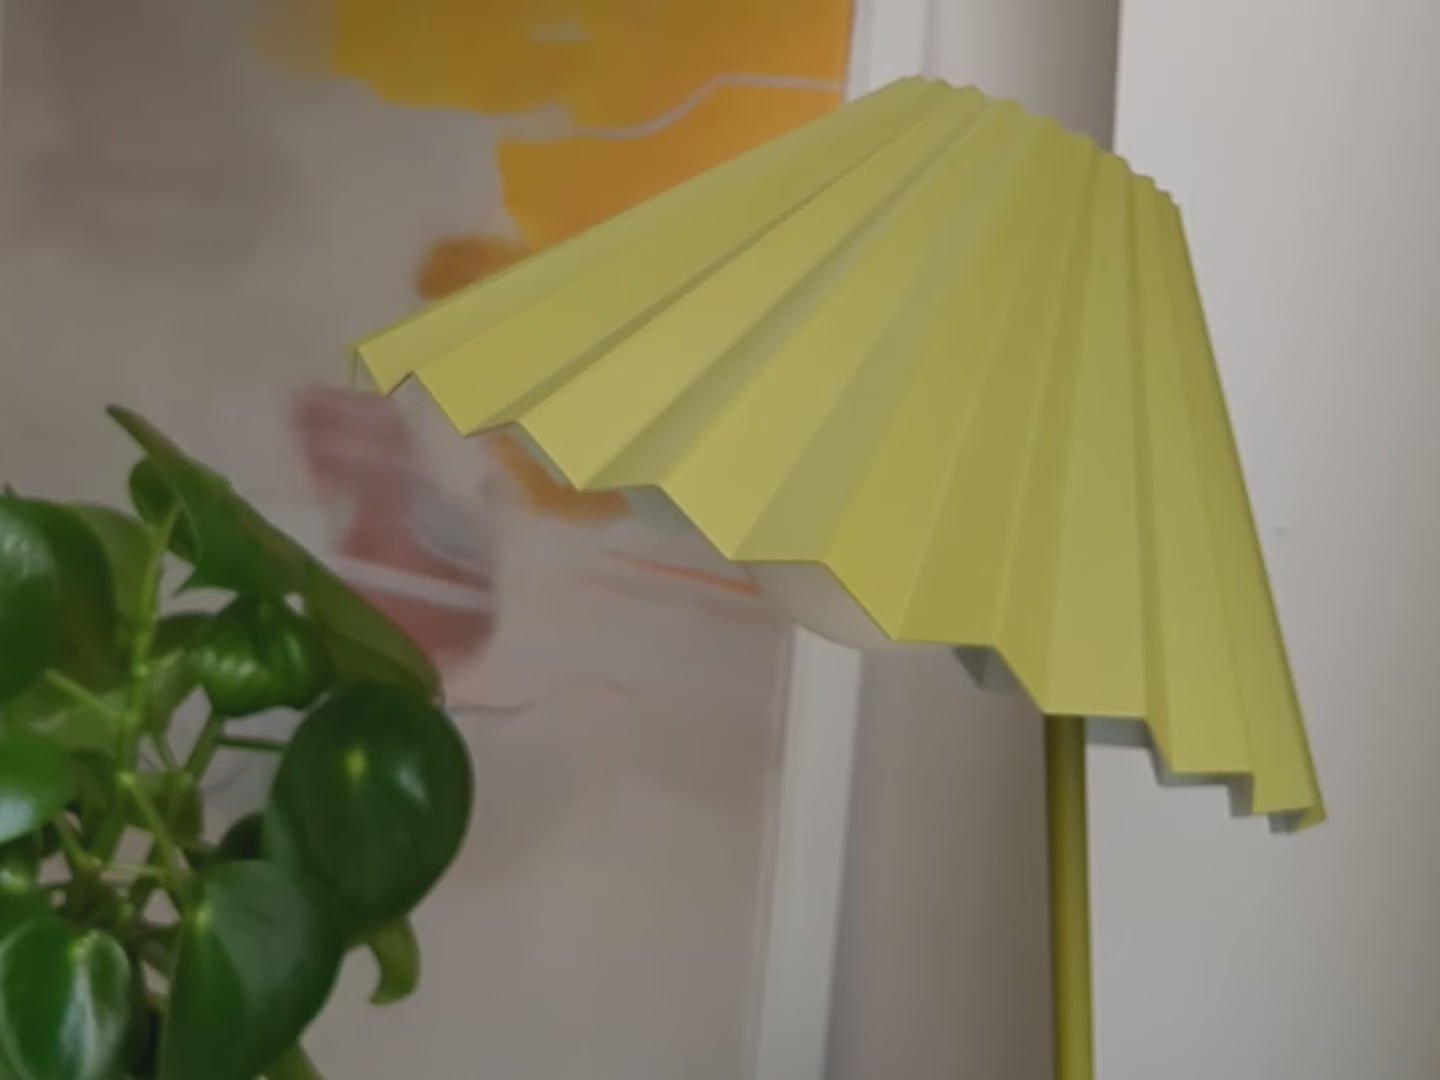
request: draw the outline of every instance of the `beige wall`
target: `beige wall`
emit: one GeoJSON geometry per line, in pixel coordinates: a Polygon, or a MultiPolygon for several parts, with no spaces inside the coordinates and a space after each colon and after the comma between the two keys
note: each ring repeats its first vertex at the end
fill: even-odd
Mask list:
{"type": "Polygon", "coordinates": [[[1107,1080],[1273,1080],[1429,1080],[1440,1075],[1440,799],[1434,772],[1440,753],[1440,431],[1434,416],[1440,401],[1440,114],[1440,7],[1431,0],[1126,0],[1121,38],[1117,147],[1174,191],[1182,207],[1332,822],[1299,838],[1271,838],[1258,823],[1227,823],[1219,798],[1155,790],[1142,763],[1115,756],[1097,761],[1093,792],[1100,1071],[1107,1080]]]}
{"type": "MultiPolygon", "coordinates": [[[[1048,1074],[1050,1049],[1041,728],[1029,708],[977,691],[948,655],[875,656],[866,662],[829,1066],[830,1080],[935,1080],[968,1076],[988,1080],[1035,1080],[1048,1074]]],[[[1018,100],[1104,140],[1112,125],[1117,0],[935,0],[929,39],[928,72],[1018,100]]]]}

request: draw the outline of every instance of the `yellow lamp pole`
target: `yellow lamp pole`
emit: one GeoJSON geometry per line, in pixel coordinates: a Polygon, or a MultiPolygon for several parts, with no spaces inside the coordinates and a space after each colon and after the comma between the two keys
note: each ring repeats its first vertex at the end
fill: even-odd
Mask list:
{"type": "Polygon", "coordinates": [[[1052,986],[1055,1080],[1093,1080],[1093,1032],[1088,879],[1087,796],[1085,720],[1072,717],[1052,717],[1045,720],[1045,757],[1049,862],[1052,986]]]}

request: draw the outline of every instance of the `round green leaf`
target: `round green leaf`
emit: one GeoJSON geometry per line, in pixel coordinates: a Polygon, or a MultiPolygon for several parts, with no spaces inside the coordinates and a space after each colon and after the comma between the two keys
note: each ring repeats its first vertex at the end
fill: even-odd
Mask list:
{"type": "Polygon", "coordinates": [[[56,559],[43,531],[23,509],[23,500],[0,496],[0,703],[13,698],[30,686],[54,660],[58,650],[61,615],[61,586],[56,559]]]}
{"type": "Polygon", "coordinates": [[[344,947],[323,910],[289,871],[270,862],[248,861],[218,864],[200,876],[197,899],[185,913],[161,1045],[159,1080],[252,1080],[294,1044],[328,999],[339,969],[344,947]]]}
{"type": "Polygon", "coordinates": [[[299,709],[308,707],[329,684],[332,673],[330,655],[317,628],[310,620],[290,609],[283,601],[242,595],[216,614],[189,653],[189,661],[214,710],[224,716],[244,716],[283,706],[299,709]]]}
{"type": "MultiPolygon", "coordinates": [[[[128,689],[125,672],[118,665],[113,672],[67,672],[73,681],[80,682],[90,694],[83,698],[64,691],[47,680],[40,680],[6,705],[5,714],[8,724],[41,734],[72,750],[112,752],[119,742],[120,718],[126,704],[128,689]]],[[[146,707],[152,722],[166,720],[195,688],[195,677],[187,662],[186,651],[209,623],[211,615],[200,613],[179,613],[159,619],[151,649],[150,699],[146,707]]],[[[115,572],[117,598],[125,581],[135,591],[133,567],[115,572]]],[[[98,513],[104,508],[81,507],[70,510],[98,513]]],[[[62,667],[69,667],[62,654],[57,660],[62,667]]],[[[122,628],[125,623],[124,608],[120,607],[122,628]]]]}
{"type": "Polygon", "coordinates": [[[52,664],[88,683],[106,684],[118,675],[118,626],[112,576],[103,546],[85,521],[68,506],[37,500],[14,500],[11,509],[29,518],[43,533],[56,563],[59,585],[58,653],[52,664]]]}
{"type": "Polygon", "coordinates": [[[124,675],[120,652],[120,621],[117,604],[118,590],[107,550],[90,518],[101,513],[99,508],[79,507],[31,500],[9,499],[7,511],[23,518],[43,535],[55,563],[57,590],[56,622],[51,638],[50,667],[90,692],[88,696],[64,692],[49,681],[37,680],[10,701],[5,713],[11,725],[42,733],[71,748],[106,749],[116,745],[118,708],[124,694],[124,675]]]}
{"type": "Polygon", "coordinates": [[[18,927],[52,911],[45,894],[36,889],[32,878],[28,886],[24,885],[21,880],[14,877],[7,877],[5,886],[0,887],[0,943],[18,927]]]}
{"type": "Polygon", "coordinates": [[[100,931],[83,932],[58,917],[47,915],[24,923],[0,941],[0,1049],[17,1080],[113,1080],[129,1026],[132,1001],[130,963],[117,940],[100,931]]]}
{"type": "Polygon", "coordinates": [[[74,791],[75,781],[68,753],[60,746],[41,736],[28,732],[0,728],[0,844],[34,831],[62,811],[74,791]]]}
{"type": "Polygon", "coordinates": [[[357,684],[340,689],[311,713],[295,732],[278,768],[266,812],[264,836],[267,854],[316,880],[351,940],[363,937],[410,911],[433,886],[457,853],[468,825],[472,796],[472,773],[467,748],[447,714],[411,693],[389,685],[357,684]]]}

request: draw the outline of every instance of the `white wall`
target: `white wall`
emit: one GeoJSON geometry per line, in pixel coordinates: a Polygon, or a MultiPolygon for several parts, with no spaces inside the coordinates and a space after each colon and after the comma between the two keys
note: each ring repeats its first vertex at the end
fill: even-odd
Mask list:
{"type": "Polygon", "coordinates": [[[927,70],[954,83],[975,85],[994,96],[1013,97],[1032,110],[1054,116],[1071,129],[1089,134],[1108,145],[1112,127],[1119,0],[934,0],[927,70]]]}
{"type": "Polygon", "coordinates": [[[1185,215],[1332,822],[1299,838],[1268,837],[1258,825],[1227,823],[1218,798],[1156,790],[1140,760],[1119,756],[1096,759],[1092,786],[1101,1076],[1108,1080],[1431,1080],[1440,1074],[1440,618],[1440,422],[1440,7],[1431,0],[1126,0],[1122,21],[1117,146],[1177,194],[1185,215]]]}
{"type": "MultiPolygon", "coordinates": [[[[831,1080],[954,1080],[1037,1080],[1050,1074],[1049,987],[1041,727],[1033,709],[974,689],[958,664],[945,655],[891,654],[866,660],[828,1075],[831,1080]]],[[[1112,122],[1117,0],[934,0],[931,7],[926,72],[1017,99],[1104,140],[1112,122]]],[[[902,34],[925,0],[873,0],[879,32],[902,34]]]]}
{"type": "Polygon", "coordinates": [[[830,1048],[829,1080],[955,1080],[1037,1080],[1049,1073],[1050,1049],[1041,726],[1037,715],[1009,700],[976,690],[958,663],[943,654],[868,657],[864,671],[849,856],[830,1048]]]}

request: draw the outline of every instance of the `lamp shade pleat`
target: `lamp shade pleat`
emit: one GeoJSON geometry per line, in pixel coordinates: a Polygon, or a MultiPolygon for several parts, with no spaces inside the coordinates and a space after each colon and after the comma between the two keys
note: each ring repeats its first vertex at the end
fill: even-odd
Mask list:
{"type": "Polygon", "coordinates": [[[1320,821],[1324,813],[1178,213],[1169,195],[1085,138],[981,92],[913,78],[872,94],[438,304],[358,345],[358,357],[384,391],[416,376],[462,433],[513,425],[564,478],[580,489],[657,488],[728,558],[761,567],[799,563],[835,582],[888,639],[991,651],[1046,713],[1138,721],[1170,778],[1229,783],[1238,807],[1290,826],[1320,821]]]}

